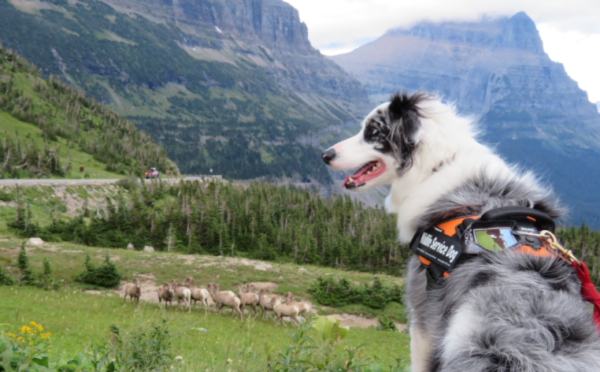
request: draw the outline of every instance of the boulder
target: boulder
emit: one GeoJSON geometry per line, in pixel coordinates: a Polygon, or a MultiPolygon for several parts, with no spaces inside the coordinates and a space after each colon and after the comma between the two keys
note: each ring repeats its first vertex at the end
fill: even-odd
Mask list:
{"type": "Polygon", "coordinates": [[[128,244],[126,249],[129,250],[134,250],[134,247],[132,243],[130,243],[128,244]]]}
{"type": "Polygon", "coordinates": [[[36,246],[40,246],[44,244],[44,241],[40,238],[39,238],[33,237],[35,238],[30,238],[27,243],[27,244],[36,246]]]}
{"type": "Polygon", "coordinates": [[[155,252],[155,249],[153,247],[149,246],[144,246],[143,251],[146,252],[155,252]]]}

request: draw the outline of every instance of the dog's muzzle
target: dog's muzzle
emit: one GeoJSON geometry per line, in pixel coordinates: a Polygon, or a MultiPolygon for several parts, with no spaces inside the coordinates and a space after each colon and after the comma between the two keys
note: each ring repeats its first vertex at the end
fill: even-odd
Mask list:
{"type": "Polygon", "coordinates": [[[324,161],[328,166],[332,160],[336,157],[336,152],[334,148],[329,148],[322,153],[322,157],[324,161]]]}

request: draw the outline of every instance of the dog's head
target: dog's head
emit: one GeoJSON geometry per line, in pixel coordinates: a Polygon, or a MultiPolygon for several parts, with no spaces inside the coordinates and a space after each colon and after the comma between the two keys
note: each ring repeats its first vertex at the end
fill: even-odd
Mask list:
{"type": "Polygon", "coordinates": [[[356,135],[331,147],[322,153],[323,160],[332,168],[338,170],[350,170],[360,167],[353,175],[347,176],[343,184],[346,189],[356,191],[362,191],[378,185],[391,184],[396,177],[400,176],[412,166],[414,154],[423,136],[424,132],[421,122],[422,115],[420,111],[419,104],[431,97],[420,92],[412,95],[401,93],[392,96],[390,102],[382,104],[370,113],[363,121],[361,131],[356,135]]]}

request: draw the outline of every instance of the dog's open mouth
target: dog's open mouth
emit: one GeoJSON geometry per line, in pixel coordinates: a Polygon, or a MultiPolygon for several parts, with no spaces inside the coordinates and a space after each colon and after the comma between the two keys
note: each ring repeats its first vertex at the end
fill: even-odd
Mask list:
{"type": "Polygon", "coordinates": [[[368,163],[364,165],[353,174],[346,177],[341,187],[348,189],[353,189],[361,187],[365,185],[369,181],[376,178],[382,174],[385,170],[385,164],[380,160],[376,160],[368,163]]]}

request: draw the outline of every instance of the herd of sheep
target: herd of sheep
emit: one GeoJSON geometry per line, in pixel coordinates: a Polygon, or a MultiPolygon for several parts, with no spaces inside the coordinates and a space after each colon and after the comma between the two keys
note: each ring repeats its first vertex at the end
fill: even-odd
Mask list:
{"type": "MultiPolygon", "coordinates": [[[[221,291],[221,286],[210,282],[206,289],[194,286],[194,281],[193,277],[187,277],[182,286],[178,279],[173,279],[171,283],[166,282],[157,288],[158,299],[160,303],[172,305],[172,300],[177,299],[178,308],[187,306],[189,313],[195,303],[200,302],[204,305],[206,314],[208,310],[208,298],[211,297],[217,308],[220,316],[224,307],[230,307],[233,313],[239,314],[242,321],[246,306],[252,306],[254,319],[258,315],[257,307],[261,308],[262,318],[266,319],[267,311],[273,311],[276,316],[276,325],[282,322],[284,315],[299,324],[298,315],[307,316],[312,315],[312,307],[310,303],[305,301],[296,301],[292,293],[288,292],[283,296],[268,293],[264,288],[254,293],[255,285],[249,284],[237,286],[238,294],[231,291],[221,291]]],[[[138,303],[141,295],[140,280],[134,279],[124,286],[124,301],[129,297],[131,301],[138,303]]]]}

